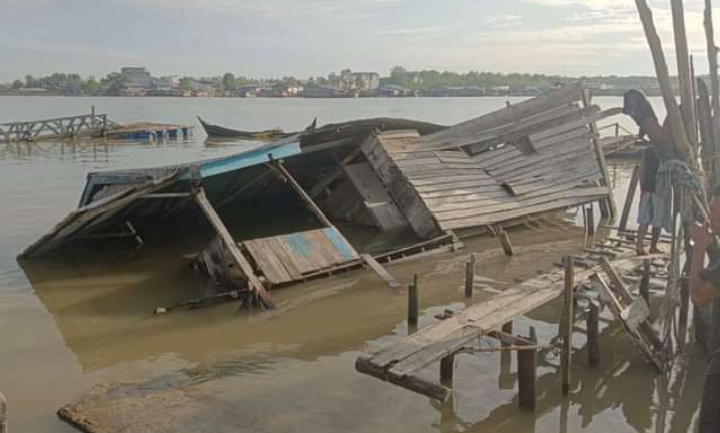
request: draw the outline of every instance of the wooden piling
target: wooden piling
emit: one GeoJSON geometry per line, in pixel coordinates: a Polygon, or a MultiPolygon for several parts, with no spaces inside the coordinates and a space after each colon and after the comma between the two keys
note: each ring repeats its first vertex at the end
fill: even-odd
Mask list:
{"type": "Polygon", "coordinates": [[[476,257],[474,253],[473,253],[466,264],[465,281],[465,298],[472,298],[473,294],[474,286],[474,278],[476,257]]]}
{"type": "Polygon", "coordinates": [[[693,89],[693,83],[687,38],[686,33],[684,13],[683,0],[671,0],[671,4],[675,42],[675,49],[677,61],[679,89],[681,99],[682,111],[682,116],[684,123],[687,137],[692,145],[697,146],[697,127],[695,109],[695,101],[693,89]]]}
{"type": "Polygon", "coordinates": [[[639,182],[639,166],[635,166],[633,170],[625,202],[623,208],[619,225],[619,230],[626,230],[628,222],[630,210],[631,210],[636,193],[639,182]]]}
{"type": "Polygon", "coordinates": [[[643,272],[642,279],[640,285],[639,291],[641,296],[645,299],[646,302],[649,306],[649,284],[651,267],[651,263],[650,259],[643,259],[643,272]]]}
{"type": "Polygon", "coordinates": [[[572,336],[574,324],[574,265],[572,256],[566,256],[564,260],[565,270],[564,304],[563,317],[561,325],[561,334],[563,337],[563,343],[561,363],[562,371],[562,392],[567,395],[569,393],[571,376],[572,344],[572,336]]]}
{"type": "Polygon", "coordinates": [[[413,283],[409,286],[408,295],[408,313],[407,320],[409,325],[414,326],[418,325],[419,310],[418,287],[418,277],[416,273],[413,279],[413,283]]]}
{"type": "Polygon", "coordinates": [[[518,374],[518,399],[519,407],[525,410],[534,411],[536,399],[535,395],[536,375],[536,367],[537,349],[531,350],[521,350],[517,351],[518,374]]]}
{"type": "Polygon", "coordinates": [[[506,231],[501,229],[498,234],[498,236],[504,252],[508,257],[514,256],[514,250],[510,240],[509,236],[506,231]]]}
{"type": "Polygon", "coordinates": [[[600,363],[599,334],[599,308],[594,302],[590,302],[586,318],[587,341],[588,363],[590,367],[597,367],[600,363]]]}
{"type": "Polygon", "coordinates": [[[686,278],[680,278],[680,308],[678,322],[678,345],[682,346],[685,344],[688,327],[689,315],[690,301],[689,280],[686,278]]]}
{"type": "MultiPolygon", "coordinates": [[[[503,333],[508,334],[512,334],[513,332],[513,321],[512,321],[505,323],[501,328],[503,333]]],[[[501,344],[503,347],[508,346],[511,344],[505,340],[501,340],[501,344]]]]}
{"type": "Polygon", "coordinates": [[[1,391],[0,393],[0,433],[8,433],[7,420],[7,400],[1,391]]]}
{"type": "Polygon", "coordinates": [[[591,203],[591,205],[585,209],[586,215],[586,233],[590,236],[594,236],[596,228],[595,224],[594,215],[594,207],[591,203]]]}
{"type": "Polygon", "coordinates": [[[440,368],[440,378],[442,382],[447,382],[451,384],[453,379],[454,366],[455,354],[451,354],[441,359],[440,368]]]}

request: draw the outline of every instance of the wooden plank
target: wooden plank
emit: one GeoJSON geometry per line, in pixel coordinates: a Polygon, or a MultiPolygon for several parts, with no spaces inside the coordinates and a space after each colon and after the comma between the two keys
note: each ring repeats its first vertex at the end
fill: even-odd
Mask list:
{"type": "Polygon", "coordinates": [[[275,284],[280,284],[293,281],[293,276],[289,274],[285,267],[280,261],[278,257],[269,248],[264,240],[259,239],[255,240],[244,241],[243,244],[255,261],[258,266],[270,283],[275,284]]]}
{"type": "MultiPolygon", "coordinates": [[[[602,176],[600,183],[601,186],[611,187],[610,177],[603,149],[598,139],[599,135],[598,129],[595,122],[590,122],[589,127],[593,135],[592,140],[593,147],[595,151],[596,157],[599,163],[602,176]]],[[[602,200],[600,203],[601,214],[603,218],[607,218],[614,219],[617,214],[617,212],[613,194],[610,194],[606,200],[602,200]]],[[[591,97],[587,89],[583,84],[582,95],[583,106],[587,108],[587,107],[591,106],[591,97]]]]}
{"type": "Polygon", "coordinates": [[[385,281],[388,286],[393,289],[399,289],[400,285],[394,277],[379,263],[369,254],[361,254],[362,258],[369,267],[385,281]]]}
{"type": "Polygon", "coordinates": [[[570,389],[572,357],[572,337],[574,328],[575,318],[574,304],[575,304],[574,294],[575,286],[575,272],[572,256],[565,256],[564,261],[564,304],[561,328],[561,333],[563,340],[561,359],[562,377],[562,390],[563,394],[567,395],[570,389]]]}
{"type": "Polygon", "coordinates": [[[318,219],[327,227],[334,227],[330,221],[312,199],[297,182],[291,174],[286,169],[282,163],[278,161],[277,163],[273,165],[271,163],[270,167],[277,168],[282,175],[290,184],[305,202],[318,219]]]}
{"type": "Polygon", "coordinates": [[[275,309],[274,303],[260,281],[255,274],[251,266],[247,261],[240,250],[229,232],[205,195],[204,189],[200,188],[195,196],[196,201],[208,219],[234,260],[248,280],[250,288],[256,292],[260,297],[263,304],[268,308],[275,309]]]}
{"type": "Polygon", "coordinates": [[[636,193],[639,181],[639,166],[636,165],[633,170],[625,202],[623,208],[619,225],[620,230],[625,230],[627,227],[629,216],[630,211],[632,207],[636,193]]]}

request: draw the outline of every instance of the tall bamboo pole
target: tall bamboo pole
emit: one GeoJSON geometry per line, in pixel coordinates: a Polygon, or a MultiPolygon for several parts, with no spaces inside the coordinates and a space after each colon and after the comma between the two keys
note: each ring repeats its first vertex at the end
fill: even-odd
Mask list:
{"type": "Polygon", "coordinates": [[[714,41],[714,29],[712,17],[712,0],[705,0],[704,24],[707,43],[707,52],[709,64],[709,73],[711,85],[711,90],[713,114],[716,116],[720,116],[720,84],[718,80],[718,49],[714,41]]]}
{"type": "Polygon", "coordinates": [[[646,0],[635,0],[639,14],[653,58],[658,79],[671,128],[677,152],[690,154],[689,161],[693,169],[698,170],[699,168],[697,161],[696,153],[690,143],[679,107],[674,97],[674,93],[671,84],[668,69],[661,42],[654,23],[652,12],[649,7],[646,0]]]}
{"type": "MultiPolygon", "coordinates": [[[[720,155],[720,145],[718,142],[720,139],[720,84],[718,80],[718,48],[714,41],[714,28],[712,16],[712,0],[705,0],[704,24],[707,44],[707,52],[709,64],[709,72],[711,88],[712,124],[714,142],[703,145],[711,146],[713,151],[709,152],[714,156],[720,155]]],[[[710,186],[713,187],[720,182],[720,174],[717,169],[718,165],[717,161],[714,160],[709,162],[710,172],[710,186]]]]}
{"type": "Polygon", "coordinates": [[[688,139],[697,151],[698,144],[695,108],[695,102],[693,88],[693,82],[685,24],[683,0],[671,0],[674,33],[678,72],[679,84],[682,108],[682,115],[688,139]]]}

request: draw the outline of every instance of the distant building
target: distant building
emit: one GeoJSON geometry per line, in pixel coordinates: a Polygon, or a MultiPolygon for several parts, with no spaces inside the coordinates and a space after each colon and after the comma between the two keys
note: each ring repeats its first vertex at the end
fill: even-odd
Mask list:
{"type": "Polygon", "coordinates": [[[128,79],[127,86],[129,88],[133,88],[150,89],[154,88],[155,81],[145,67],[122,67],[120,73],[128,79]]]}
{"type": "Polygon", "coordinates": [[[350,94],[354,93],[359,94],[368,94],[374,91],[380,87],[380,77],[378,73],[372,72],[353,72],[348,69],[342,71],[340,75],[332,74],[329,77],[330,84],[337,90],[343,93],[350,94]]]}
{"type": "Polygon", "coordinates": [[[377,88],[374,93],[375,96],[384,97],[401,97],[414,96],[414,92],[410,89],[398,85],[392,84],[384,84],[377,88]]]}
{"type": "Polygon", "coordinates": [[[305,87],[303,94],[305,98],[331,98],[339,96],[339,91],[335,87],[331,85],[314,84],[309,86],[305,87]]]}

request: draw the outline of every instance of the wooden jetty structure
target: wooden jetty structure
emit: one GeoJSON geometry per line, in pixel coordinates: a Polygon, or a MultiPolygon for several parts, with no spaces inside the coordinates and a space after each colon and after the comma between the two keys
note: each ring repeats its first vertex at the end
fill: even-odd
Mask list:
{"type": "Polygon", "coordinates": [[[87,136],[93,136],[100,134],[114,124],[108,120],[107,115],[103,114],[95,114],[93,109],[93,113],[81,115],[38,120],[19,122],[13,122],[0,124],[0,138],[7,143],[12,142],[46,140],[57,140],[87,136]]]}
{"type": "Polygon", "coordinates": [[[592,106],[582,85],[578,83],[448,128],[414,120],[377,118],[327,125],[226,157],[175,166],[96,173],[90,173],[78,209],[20,255],[31,259],[86,239],[112,236],[136,238],[170,215],[191,215],[200,209],[216,234],[198,256],[197,266],[218,283],[243,288],[258,294],[266,305],[271,305],[268,289],[367,265],[392,286],[396,283],[380,264],[397,258],[459,248],[459,238],[485,233],[496,234],[509,255],[513,249],[503,227],[521,223],[528,217],[599,201],[604,215],[615,215],[605,162],[594,123],[617,112],[592,106]],[[267,218],[278,212],[278,204],[289,206],[281,211],[296,229],[254,235],[250,232],[237,241],[223,223],[222,210],[227,207],[254,208],[267,218]],[[411,232],[416,242],[370,256],[357,249],[336,226],[340,223],[368,227],[381,232],[403,230],[411,232]]]}
{"type": "Polygon", "coordinates": [[[147,122],[137,122],[122,124],[110,120],[106,114],[95,114],[95,107],[92,107],[91,113],[74,116],[6,123],[0,124],[0,141],[7,143],[11,142],[61,140],[77,140],[97,138],[110,138],[128,140],[160,140],[170,138],[188,138],[192,127],[186,125],[166,124],[147,122]]]}
{"type": "MultiPolygon", "coordinates": [[[[643,297],[632,293],[627,278],[646,261],[653,259],[667,263],[666,256],[637,257],[631,242],[620,238],[612,238],[595,244],[581,256],[566,256],[557,271],[550,271],[505,290],[456,314],[439,317],[440,321],[409,335],[403,340],[374,354],[360,356],[356,362],[356,370],[439,401],[447,401],[453,393],[447,385],[452,379],[454,366],[459,355],[483,352],[513,352],[517,353],[519,406],[532,411],[536,405],[535,386],[537,357],[553,349],[560,349],[563,392],[569,391],[573,347],[572,341],[576,320],[585,317],[589,362],[594,368],[599,364],[598,315],[602,308],[607,307],[615,319],[621,322],[626,334],[652,366],[662,373],[668,368],[668,358],[662,341],[648,320],[650,308],[643,297]],[[563,306],[558,337],[551,342],[539,343],[533,329],[529,335],[513,335],[513,320],[556,299],[562,299],[563,306]],[[427,368],[439,368],[437,380],[428,379],[427,368]],[[497,340],[497,345],[493,345],[486,340],[497,340]]],[[[417,312],[416,303],[409,301],[408,323],[416,322],[417,312]]],[[[466,279],[475,277],[473,272],[468,272],[466,279]]]]}

